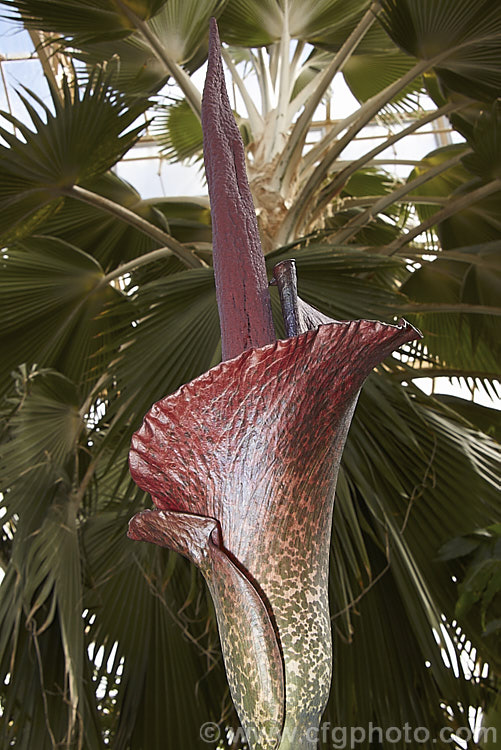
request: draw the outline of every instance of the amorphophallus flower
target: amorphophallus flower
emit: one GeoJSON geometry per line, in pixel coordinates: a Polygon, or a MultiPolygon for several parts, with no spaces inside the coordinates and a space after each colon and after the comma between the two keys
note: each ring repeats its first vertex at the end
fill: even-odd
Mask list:
{"type": "Polygon", "coordinates": [[[275,341],[267,279],[253,204],[246,177],[243,146],[230,107],[224,83],[217,26],[212,20],[208,70],[203,102],[204,149],[213,221],[215,279],[222,334],[223,362],[155,404],[134,436],[130,456],[130,470],[136,483],[151,495],[156,508],[138,513],[130,522],[129,537],[165,546],[184,554],[201,569],[213,598],[230,690],[249,743],[254,750],[315,748],[315,733],[330,690],[332,651],[327,587],[329,547],[335,485],[342,452],[360,388],[371,370],[395,349],[421,335],[403,320],[396,326],[366,320],[333,322],[297,298],[293,262],[279,263],[274,272],[284,311],[287,339],[275,341]]]}

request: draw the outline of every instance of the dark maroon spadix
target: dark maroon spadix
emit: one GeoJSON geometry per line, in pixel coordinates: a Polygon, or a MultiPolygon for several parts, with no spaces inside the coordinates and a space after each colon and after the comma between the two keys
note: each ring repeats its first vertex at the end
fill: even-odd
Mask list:
{"type": "Polygon", "coordinates": [[[403,320],[397,326],[366,320],[335,322],[297,298],[294,263],[288,260],[275,269],[288,336],[284,341],[273,340],[266,276],[244,170],[241,142],[226,104],[215,23],[211,27],[211,54],[204,100],[204,130],[214,232],[214,257],[225,361],[152,406],[131,443],[130,470],[135,482],[152,496],[155,508],[138,513],[130,522],[129,537],[172,548],[187,557],[202,570],[213,599],[231,694],[252,750],[315,750],[315,732],[329,695],[332,657],[328,588],[328,564],[334,494],[341,456],[361,386],[373,368],[398,347],[419,337],[419,332],[403,320]]]}
{"type": "Polygon", "coordinates": [[[213,260],[222,338],[222,359],[230,359],[248,348],[263,346],[275,340],[267,278],[254,206],[247,178],[243,142],[232,112],[226,89],[220,51],[220,44],[216,20],[211,18],[210,30],[208,68],[202,103],[202,123],[204,135],[204,159],[211,206],[213,241],[213,260]]]}

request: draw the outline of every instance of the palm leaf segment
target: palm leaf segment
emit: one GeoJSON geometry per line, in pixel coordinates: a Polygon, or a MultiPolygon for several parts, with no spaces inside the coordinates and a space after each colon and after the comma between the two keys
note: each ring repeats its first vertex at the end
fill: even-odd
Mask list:
{"type": "Polygon", "coordinates": [[[401,49],[419,59],[431,59],[443,53],[445,59],[436,63],[436,69],[439,79],[446,90],[458,91],[476,99],[482,98],[490,100],[498,96],[501,86],[501,67],[500,63],[501,41],[501,12],[498,4],[485,0],[473,4],[466,0],[446,0],[440,3],[433,0],[382,0],[383,11],[380,19],[386,31],[401,49]]]}
{"type": "Polygon", "coordinates": [[[32,129],[8,113],[3,113],[4,118],[14,127],[15,133],[1,127],[0,133],[7,145],[0,147],[0,209],[4,218],[3,241],[11,241],[29,233],[55,209],[72,186],[101,174],[113,166],[136,141],[144,125],[131,127],[147,105],[147,101],[129,105],[124,97],[112,89],[110,75],[98,70],[91,75],[83,90],[64,81],[62,101],[56,91],[52,90],[53,111],[35,94],[20,95],[31,121],[32,129]]]}

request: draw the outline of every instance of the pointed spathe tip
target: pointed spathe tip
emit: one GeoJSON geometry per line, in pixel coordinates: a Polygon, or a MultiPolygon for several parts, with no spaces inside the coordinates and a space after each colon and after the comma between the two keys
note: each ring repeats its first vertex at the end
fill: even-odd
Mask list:
{"type": "Polygon", "coordinates": [[[422,339],[424,337],[422,332],[403,317],[400,317],[396,323],[396,327],[406,330],[410,333],[412,332],[414,334],[412,340],[422,339]]]}

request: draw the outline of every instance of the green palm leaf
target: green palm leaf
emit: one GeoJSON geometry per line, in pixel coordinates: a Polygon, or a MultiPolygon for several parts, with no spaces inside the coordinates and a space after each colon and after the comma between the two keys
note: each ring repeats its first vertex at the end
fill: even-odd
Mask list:
{"type": "MultiPolygon", "coordinates": [[[[417,196],[429,198],[427,204],[417,202],[416,209],[419,218],[423,221],[432,217],[442,206],[433,203],[433,196],[443,200],[450,196],[459,197],[466,194],[481,183],[473,170],[482,171],[484,179],[489,179],[489,171],[496,169],[496,160],[500,157],[496,149],[486,143],[479,152],[472,137],[470,142],[473,147],[473,154],[462,144],[451,145],[437,149],[429,154],[413,169],[408,178],[409,181],[435,166],[445,162],[456,154],[465,154],[461,162],[440,173],[409,193],[410,197],[417,196]]],[[[436,230],[440,240],[441,247],[445,250],[497,240],[499,236],[500,223],[498,218],[499,190],[454,214],[438,224],[436,230]]]]}
{"type": "MultiPolygon", "coordinates": [[[[52,750],[55,743],[67,741],[70,713],[69,705],[61,702],[61,696],[69,697],[65,693],[67,667],[62,646],[62,634],[58,618],[42,633],[36,635],[24,626],[24,618],[10,593],[16,586],[16,571],[11,568],[2,584],[2,610],[9,610],[13,617],[21,616],[12,639],[12,647],[0,662],[1,673],[10,675],[8,690],[0,690],[3,712],[3,720],[0,727],[0,741],[5,746],[36,747],[42,750],[52,750]],[[11,661],[15,647],[15,662],[11,661]],[[40,690],[42,681],[44,692],[40,690]]],[[[90,697],[86,695],[79,706],[79,728],[83,728],[83,740],[88,750],[102,750],[103,744],[92,694],[92,674],[86,669],[84,686],[91,686],[90,697]]],[[[4,631],[7,624],[1,610],[0,617],[4,631]]],[[[80,618],[74,618],[78,624],[80,618]]]]}
{"type": "Polygon", "coordinates": [[[186,101],[182,100],[162,109],[155,119],[153,131],[163,154],[171,161],[183,161],[195,158],[201,159],[203,144],[203,135],[200,121],[186,101]]]}
{"type": "Polygon", "coordinates": [[[63,85],[63,101],[53,92],[53,113],[34,93],[29,98],[42,109],[43,118],[27,97],[21,97],[31,120],[32,130],[6,112],[2,115],[22,134],[21,138],[2,128],[0,134],[8,145],[0,147],[0,207],[4,215],[3,239],[8,242],[32,232],[36,226],[61,204],[62,196],[74,185],[93,178],[109,169],[136,141],[143,126],[130,127],[148,104],[144,101],[128,106],[123,95],[119,95],[111,88],[109,80],[102,72],[96,71],[82,91],[63,85]]]}
{"type": "MultiPolygon", "coordinates": [[[[139,257],[153,250],[158,246],[158,242],[147,236],[141,231],[97,207],[72,198],[68,197],[58,211],[52,214],[43,227],[44,235],[59,238],[71,245],[78,235],[79,249],[96,259],[107,273],[123,263],[139,257]]],[[[134,188],[112,172],[108,172],[83,184],[85,188],[133,212],[153,225],[165,231],[169,231],[169,225],[162,212],[157,209],[154,201],[144,201],[134,188]]]]}
{"type": "Polygon", "coordinates": [[[89,701],[84,682],[85,660],[81,613],[82,589],[76,513],[72,487],[79,464],[78,442],[84,427],[79,410],[79,399],[74,385],[67,379],[52,371],[28,373],[25,368],[20,379],[14,414],[8,420],[0,449],[4,519],[8,520],[13,538],[12,553],[2,587],[0,661],[11,673],[10,689],[4,705],[6,716],[0,735],[7,744],[15,737],[30,744],[38,732],[42,742],[70,740],[82,727],[91,747],[100,747],[94,700],[89,701]],[[43,659],[47,657],[47,648],[51,649],[51,666],[45,671],[43,659]],[[58,695],[64,695],[65,710],[61,710],[58,695]],[[27,497],[30,512],[26,512],[27,497]]]}
{"type": "Polygon", "coordinates": [[[211,239],[211,219],[208,199],[204,197],[181,197],[160,199],[153,202],[155,209],[165,216],[173,236],[181,242],[190,242],[204,243],[209,246],[211,239]]]}
{"type": "Polygon", "coordinates": [[[104,275],[98,263],[90,256],[64,241],[53,238],[35,237],[9,249],[9,253],[2,258],[0,281],[1,296],[0,308],[3,324],[1,338],[4,351],[1,383],[3,391],[11,386],[10,371],[25,362],[57,368],[69,377],[75,378],[86,391],[107,365],[107,354],[103,359],[104,351],[115,339],[117,331],[129,322],[123,295],[107,283],[102,283],[104,275]],[[111,303],[117,304],[114,313],[109,312],[111,303]]]}
{"type": "MultiPolygon", "coordinates": [[[[438,258],[420,261],[421,265],[403,284],[402,291],[416,302],[444,304],[448,303],[469,304],[494,308],[498,306],[500,289],[499,270],[499,231],[501,227],[498,217],[499,191],[458,212],[438,224],[436,230],[442,250],[438,258]]],[[[429,352],[445,365],[490,373],[497,372],[501,363],[497,317],[462,312],[459,317],[453,313],[442,313],[424,313],[415,320],[429,334],[426,346],[429,352]]],[[[433,204],[433,197],[442,198],[467,194],[472,183],[478,183],[478,177],[473,177],[473,168],[489,179],[489,171],[496,168],[497,150],[495,130],[485,145],[480,145],[480,134],[485,130],[486,120],[482,118],[476,138],[471,138],[473,153],[467,153],[462,161],[412,191],[411,195],[427,196],[430,201],[428,205],[418,203],[415,208],[421,220],[430,219],[441,206],[433,204]]],[[[460,153],[464,146],[456,145],[439,149],[426,156],[410,175],[409,180],[450,158],[451,154],[460,153]]]]}
{"type": "MultiPolygon", "coordinates": [[[[49,483],[64,482],[71,485],[71,478],[68,474],[66,466],[68,460],[74,452],[83,424],[79,412],[78,397],[74,384],[66,378],[52,371],[29,371],[24,367],[20,370],[17,385],[17,397],[15,409],[8,419],[8,427],[7,438],[2,441],[2,479],[5,487],[21,484],[42,467],[49,483]],[[33,429],[34,423],[38,423],[38,429],[33,429]]],[[[13,501],[10,496],[9,505],[13,501]]]]}
{"type": "MultiPolygon", "coordinates": [[[[398,49],[375,53],[370,53],[353,55],[343,67],[343,74],[347,84],[354,95],[361,102],[366,101],[403,76],[414,66],[415,60],[407,55],[403,55],[398,49]],[[367,75],[367,69],[371,69],[374,73],[369,78],[367,75]]],[[[420,79],[400,92],[396,101],[405,101],[421,87],[420,79]]]]}
{"type": "Polygon", "coordinates": [[[489,110],[481,112],[474,126],[473,131],[468,140],[474,152],[464,157],[463,163],[469,171],[485,180],[495,179],[501,175],[501,103],[498,99],[489,110]]]}
{"type": "Polygon", "coordinates": [[[346,36],[354,27],[370,3],[366,0],[358,0],[351,2],[344,0],[321,0],[317,3],[312,0],[287,0],[282,3],[272,0],[229,0],[226,5],[220,18],[221,37],[230,44],[245,46],[265,46],[279,41],[283,35],[285,30],[292,38],[306,41],[316,44],[328,44],[342,36],[346,36]]]}
{"type": "Polygon", "coordinates": [[[444,404],[460,415],[477,429],[493,438],[499,443],[501,443],[501,414],[498,410],[449,394],[436,394],[435,399],[444,404]]]}
{"type": "Polygon", "coordinates": [[[498,95],[501,85],[501,66],[499,62],[501,47],[501,11],[498,4],[485,0],[473,4],[467,0],[383,0],[383,12],[380,19],[386,31],[401,49],[419,59],[431,59],[438,55],[443,56],[436,64],[436,71],[440,81],[448,88],[475,98],[493,99],[498,95]]]}
{"type": "Polygon", "coordinates": [[[6,0],[2,3],[12,10],[10,17],[21,20],[32,28],[49,32],[57,31],[65,35],[73,35],[76,29],[83,38],[96,38],[115,39],[128,35],[135,29],[126,11],[131,11],[143,21],[155,16],[166,0],[123,0],[119,3],[109,0],[58,0],[48,3],[43,0],[22,0],[18,2],[6,0]]]}
{"type": "MultiPolygon", "coordinates": [[[[137,34],[131,34],[124,38],[114,40],[111,45],[109,40],[80,42],[81,49],[74,52],[75,59],[83,62],[90,73],[98,65],[106,64],[114,66],[114,85],[116,89],[132,97],[143,97],[152,95],[164,86],[168,80],[168,74],[164,65],[154,53],[149,44],[137,34]]],[[[81,74],[83,81],[86,76],[85,69],[81,74]]]]}
{"type": "Polygon", "coordinates": [[[164,48],[169,51],[169,56],[181,65],[191,61],[190,67],[197,67],[206,58],[209,21],[211,17],[218,17],[227,0],[211,0],[201,3],[196,0],[170,0],[163,2],[161,10],[148,24],[164,48]]]}

